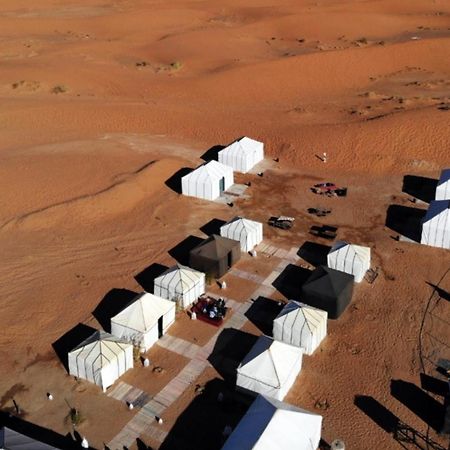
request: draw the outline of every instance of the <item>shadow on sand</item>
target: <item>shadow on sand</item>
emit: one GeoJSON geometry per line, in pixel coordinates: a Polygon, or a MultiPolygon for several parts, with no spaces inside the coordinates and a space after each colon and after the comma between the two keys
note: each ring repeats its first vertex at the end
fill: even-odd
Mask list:
{"type": "Polygon", "coordinates": [[[190,235],[174,247],[167,252],[179,263],[183,265],[189,265],[189,255],[190,251],[205,240],[196,236],[190,235]]]}
{"type": "Polygon", "coordinates": [[[111,324],[110,319],[119,313],[133,301],[139,294],[127,289],[121,289],[114,288],[107,293],[99,303],[92,314],[106,332],[111,333],[111,324]]]}
{"type": "Polygon", "coordinates": [[[226,147],[222,145],[215,145],[210,148],[202,155],[201,154],[201,159],[205,161],[206,162],[213,160],[219,161],[218,160],[218,153],[226,147]]]}
{"type": "Polygon", "coordinates": [[[200,228],[200,231],[209,236],[214,235],[220,235],[220,227],[226,224],[226,222],[220,219],[218,219],[214,218],[200,228]]]}
{"type": "Polygon", "coordinates": [[[256,326],[262,331],[262,333],[268,336],[272,336],[273,321],[277,316],[282,309],[284,305],[282,302],[281,305],[278,301],[260,296],[255,300],[245,314],[248,319],[256,326]]]}
{"type": "Polygon", "coordinates": [[[64,366],[67,371],[68,369],[68,353],[72,350],[79,344],[96,332],[97,330],[84,324],[80,323],[66,333],[53,343],[52,346],[55,352],[64,366]]]}
{"type": "Polygon", "coordinates": [[[154,263],[135,276],[135,279],[139,284],[145,291],[150,293],[154,293],[154,280],[165,272],[169,267],[162,265],[158,263],[154,263]]]}
{"type": "Polygon", "coordinates": [[[289,264],[279,276],[274,280],[273,285],[280,293],[288,299],[294,299],[298,300],[301,296],[301,287],[306,281],[312,273],[310,270],[291,264],[289,264]]]}
{"type": "Polygon", "coordinates": [[[403,184],[402,191],[416,198],[425,202],[430,203],[430,201],[434,200],[438,181],[437,179],[432,179],[424,177],[412,175],[405,175],[403,179],[403,184]]]}
{"type": "Polygon", "coordinates": [[[225,328],[220,334],[217,339],[216,343],[212,352],[208,358],[208,361],[230,386],[235,386],[236,380],[236,369],[255,343],[257,341],[257,337],[249,333],[230,328],[225,328]]]}
{"type": "Polygon", "coordinates": [[[309,241],[306,241],[300,248],[296,254],[310,264],[316,266],[327,265],[327,256],[330,250],[331,250],[331,246],[328,246],[309,241]]]}
{"type": "Polygon", "coordinates": [[[181,194],[182,192],[181,178],[193,171],[193,169],[184,167],[180,169],[168,179],[165,182],[166,186],[167,186],[172,190],[177,193],[181,194]]]}
{"type": "Polygon", "coordinates": [[[426,210],[398,205],[390,205],[387,212],[385,225],[392,230],[407,238],[419,243],[421,239],[422,220],[425,216],[426,210]]]}
{"type": "Polygon", "coordinates": [[[252,399],[234,391],[233,387],[227,386],[225,382],[219,379],[214,379],[207,382],[202,393],[198,394],[185,410],[180,415],[159,450],[219,450],[223,445],[226,439],[223,434],[223,430],[227,426],[234,428],[245,414],[252,401],[252,399]],[[223,397],[222,401],[218,401],[219,394],[223,397]]]}

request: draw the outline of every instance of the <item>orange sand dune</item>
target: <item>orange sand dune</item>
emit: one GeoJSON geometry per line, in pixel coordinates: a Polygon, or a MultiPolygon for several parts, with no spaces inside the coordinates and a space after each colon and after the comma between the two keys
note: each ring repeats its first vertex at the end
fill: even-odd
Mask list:
{"type": "MultiPolygon", "coordinates": [[[[80,429],[97,448],[112,439],[133,415],[122,404],[67,376],[51,345],[78,322],[100,327],[91,314],[111,288],[142,290],[135,277],[153,263],[173,265],[169,250],[190,235],[202,236],[200,227],[213,218],[228,219],[239,213],[265,222],[272,213],[296,216],[296,227],[289,232],[265,228],[266,238],[288,249],[313,239],[307,230],[319,220],[306,213],[307,208],[321,206],[333,209],[328,222],[339,226],[339,237],[371,246],[380,274],[374,285],[360,285],[351,308],[341,321],[332,323],[323,351],[309,358],[287,401],[324,414],[324,439],[343,438],[350,449],[396,448],[399,444],[355,405],[355,395],[370,395],[412,427],[427,434],[427,423],[390,394],[390,381],[397,378],[419,385],[422,370],[417,345],[426,299],[450,262],[448,252],[395,241],[394,232],[385,226],[388,205],[412,206],[408,193],[402,193],[405,174],[434,178],[450,161],[450,2],[443,0],[348,0],[269,0],[225,1],[69,0],[3,0],[0,5],[0,238],[1,257],[0,408],[13,411],[12,398],[19,402],[27,419],[65,434],[71,430],[66,420],[67,401],[80,407],[88,417],[80,429]],[[198,166],[201,154],[213,145],[226,144],[243,134],[265,141],[267,158],[280,157],[264,177],[238,175],[238,182],[252,180],[249,199],[236,201],[234,207],[182,197],[164,183],[180,168],[198,166]],[[350,188],[346,199],[321,199],[309,192],[311,183],[327,179],[350,188]],[[56,393],[54,403],[46,400],[48,387],[56,393]],[[329,155],[326,166],[315,156],[324,152],[329,155]]],[[[167,369],[165,374],[148,376],[141,385],[156,391],[185,364],[184,358],[155,347],[150,356],[167,369]]],[[[183,316],[173,332],[194,342],[207,340],[209,328],[199,331],[183,316]]],[[[168,413],[162,429],[168,432],[196,394],[188,390],[168,413]]],[[[250,287],[230,277],[230,293],[244,295],[250,287]]],[[[202,383],[219,374],[210,368],[197,381],[202,383]]],[[[272,271],[269,261],[261,256],[256,265],[272,271]]],[[[140,382],[138,369],[125,380],[140,382]]],[[[450,337],[444,330],[439,340],[446,343],[450,337]]],[[[443,441],[431,430],[432,439],[443,441]]],[[[447,278],[441,288],[449,290],[447,278]]]]}

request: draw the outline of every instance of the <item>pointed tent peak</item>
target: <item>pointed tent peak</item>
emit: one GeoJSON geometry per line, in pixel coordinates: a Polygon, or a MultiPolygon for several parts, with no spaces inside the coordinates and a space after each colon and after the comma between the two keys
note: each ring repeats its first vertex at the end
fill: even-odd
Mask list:
{"type": "Polygon", "coordinates": [[[423,222],[426,222],[430,220],[443,213],[446,214],[450,214],[450,200],[434,200],[430,202],[429,207],[423,220],[423,222]]]}
{"type": "Polygon", "coordinates": [[[295,316],[295,321],[302,320],[307,325],[309,329],[316,328],[319,323],[323,320],[327,320],[328,316],[327,312],[318,308],[313,307],[297,301],[290,300],[283,308],[275,319],[275,320],[282,319],[289,315],[291,316],[295,316]]]}
{"type": "Polygon", "coordinates": [[[228,254],[234,247],[239,246],[240,249],[239,241],[238,241],[214,234],[213,234],[197,246],[191,252],[195,254],[200,254],[208,257],[215,258],[221,258],[228,254]]]}
{"type": "MultiPolygon", "coordinates": [[[[206,162],[193,171],[191,174],[195,173],[197,174],[204,173],[207,177],[212,178],[221,178],[224,172],[230,171],[230,167],[223,164],[214,160],[206,162]]],[[[189,176],[190,174],[186,175],[189,176]]]]}
{"type": "Polygon", "coordinates": [[[163,277],[169,274],[172,274],[177,277],[181,280],[185,277],[189,277],[189,279],[195,279],[197,280],[202,278],[205,275],[201,272],[179,263],[176,263],[175,265],[167,269],[159,278],[163,277]]]}
{"type": "Polygon", "coordinates": [[[263,142],[244,136],[234,142],[237,143],[241,146],[244,151],[252,149],[255,147],[259,147],[263,142]]]}
{"type": "Polygon", "coordinates": [[[312,273],[305,283],[304,287],[320,290],[321,292],[326,291],[330,291],[338,295],[346,285],[354,282],[354,275],[343,272],[324,266],[318,266],[312,273]]]}
{"type": "Polygon", "coordinates": [[[254,230],[254,229],[261,223],[256,221],[245,218],[241,216],[236,216],[222,226],[221,225],[221,230],[239,226],[243,228],[248,231],[254,230]]]}
{"type": "Polygon", "coordinates": [[[450,168],[447,168],[442,170],[438,183],[438,187],[439,186],[449,181],[450,181],[450,168]]]}
{"type": "Polygon", "coordinates": [[[272,387],[279,388],[292,370],[292,362],[303,355],[303,351],[301,348],[277,341],[270,337],[262,334],[258,339],[252,348],[240,364],[238,370],[242,373],[246,372],[252,376],[272,387]],[[247,366],[248,370],[243,369],[247,366]]]}
{"type": "Polygon", "coordinates": [[[94,332],[93,331],[92,335],[87,338],[80,343],[75,347],[74,347],[72,351],[85,347],[91,344],[99,343],[103,341],[113,342],[115,343],[126,344],[124,341],[102,330],[98,330],[94,332]]]}
{"type": "Polygon", "coordinates": [[[119,313],[111,319],[111,321],[119,324],[132,326],[136,331],[145,332],[154,326],[156,321],[162,316],[175,307],[174,303],[153,294],[144,292],[138,295],[135,300],[131,303],[119,313]]]}
{"type": "Polygon", "coordinates": [[[309,415],[310,416],[314,416],[321,417],[319,414],[312,412],[290,404],[272,397],[266,396],[259,393],[255,401],[258,404],[272,407],[274,410],[278,410],[291,411],[309,415]]]}
{"type": "Polygon", "coordinates": [[[346,251],[351,252],[355,256],[359,258],[364,260],[369,256],[370,258],[370,247],[363,246],[350,243],[346,241],[337,241],[330,250],[328,254],[331,254],[342,249],[346,248],[346,251]]]}

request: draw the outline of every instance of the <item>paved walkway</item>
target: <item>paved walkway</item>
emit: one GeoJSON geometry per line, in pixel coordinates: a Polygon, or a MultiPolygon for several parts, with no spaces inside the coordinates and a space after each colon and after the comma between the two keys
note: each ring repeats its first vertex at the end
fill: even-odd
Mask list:
{"type": "MultiPolygon", "coordinates": [[[[224,328],[241,329],[247,320],[245,314],[252,303],[248,301],[243,303],[217,294],[208,293],[209,296],[216,298],[222,297],[232,310],[232,315],[207,343],[202,347],[177,337],[166,334],[156,343],[161,347],[192,359],[164,388],[151,399],[145,402],[137,413],[107,445],[112,450],[121,450],[132,445],[138,437],[144,434],[162,443],[168,434],[156,422],[155,417],[161,417],[166,409],[178,399],[186,389],[190,388],[199,376],[209,364],[208,359],[214,348],[217,339],[224,328]]],[[[260,252],[279,257],[282,260],[266,279],[257,275],[235,269],[230,272],[235,275],[255,281],[261,286],[251,295],[252,300],[262,296],[269,296],[276,291],[272,284],[288,264],[299,260],[295,246],[289,250],[280,249],[268,243],[263,243],[256,248],[260,252]]],[[[144,397],[145,393],[123,382],[119,383],[108,395],[119,400],[137,402],[144,397]]]]}
{"type": "Polygon", "coordinates": [[[113,389],[107,393],[107,396],[112,397],[119,401],[128,403],[132,403],[136,407],[142,407],[149,399],[149,395],[143,391],[126,383],[120,380],[113,389]]]}
{"type": "MultiPolygon", "coordinates": [[[[144,434],[162,443],[168,434],[156,424],[155,416],[161,417],[166,409],[178,399],[187,388],[192,387],[193,383],[209,364],[207,360],[213,349],[217,339],[223,329],[219,329],[212,338],[202,347],[179,338],[171,336],[167,339],[167,334],[161,339],[156,344],[187,357],[186,350],[190,355],[191,361],[157,394],[141,408],[138,412],[107,445],[112,450],[120,450],[133,444],[140,435],[144,434]]],[[[242,303],[222,297],[233,310],[233,314],[225,323],[225,327],[239,329],[244,325],[247,319],[244,314],[252,303],[242,303]]]]}

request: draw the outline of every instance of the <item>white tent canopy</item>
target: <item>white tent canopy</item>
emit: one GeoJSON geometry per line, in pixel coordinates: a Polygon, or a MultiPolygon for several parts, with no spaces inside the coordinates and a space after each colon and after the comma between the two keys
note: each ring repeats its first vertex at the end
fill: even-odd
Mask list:
{"type": "Polygon", "coordinates": [[[246,390],[270,396],[279,400],[282,400],[288,392],[301,370],[303,349],[281,342],[275,341],[271,338],[266,336],[260,336],[255,344],[238,367],[237,372],[237,386],[246,390]]]}
{"type": "Polygon", "coordinates": [[[431,202],[428,209],[425,217],[422,222],[422,226],[421,243],[427,245],[449,249],[450,249],[450,200],[436,200],[431,202]]]}
{"type": "Polygon", "coordinates": [[[213,160],[202,165],[190,173],[181,178],[182,188],[182,192],[184,195],[191,196],[207,200],[214,200],[220,196],[225,191],[233,185],[234,181],[233,169],[230,167],[213,160]]]}
{"type": "Polygon", "coordinates": [[[240,242],[241,250],[247,252],[252,249],[263,240],[263,225],[262,223],[239,217],[237,217],[220,227],[220,236],[239,241],[240,242]]]}
{"type": "Polygon", "coordinates": [[[291,300],[285,306],[273,322],[273,336],[275,340],[287,343],[298,347],[302,347],[307,355],[311,355],[320,344],[327,334],[327,312],[304,304],[296,301],[291,300]]]}
{"type": "Polygon", "coordinates": [[[61,448],[52,446],[37,440],[22,433],[9,428],[0,426],[0,449],[11,450],[57,450],[61,448]]]}
{"type": "Polygon", "coordinates": [[[436,192],[435,199],[438,200],[449,200],[450,198],[450,169],[444,169],[441,173],[441,175],[438,183],[436,188],[436,192]]]}
{"type": "Polygon", "coordinates": [[[253,403],[227,440],[221,450],[317,450],[321,437],[322,416],[310,412],[272,398],[259,395],[253,403]]]}
{"type": "Polygon", "coordinates": [[[243,137],[217,153],[219,162],[231,167],[236,171],[246,173],[253,168],[256,164],[264,159],[264,144],[260,142],[247,137],[243,137]]]}
{"type": "Polygon", "coordinates": [[[363,279],[365,274],[370,267],[371,259],[371,252],[370,248],[352,244],[342,241],[335,242],[335,244],[327,255],[327,264],[330,268],[354,275],[355,279],[355,282],[361,282],[363,279]]]}
{"type": "Polygon", "coordinates": [[[177,264],[165,272],[154,280],[154,293],[158,296],[172,301],[179,302],[182,307],[185,308],[189,306],[198,299],[198,297],[205,293],[205,274],[185,266],[177,264]]]}
{"type": "Polygon", "coordinates": [[[163,335],[175,320],[175,303],[149,293],[142,293],[132,303],[111,319],[111,334],[137,346],[146,351],[163,335]]]}
{"type": "Polygon", "coordinates": [[[103,331],[97,331],[79,345],[68,354],[69,372],[73,376],[87,380],[99,386],[105,391],[110,386],[123,374],[129,369],[133,368],[133,346],[103,331]]]}

